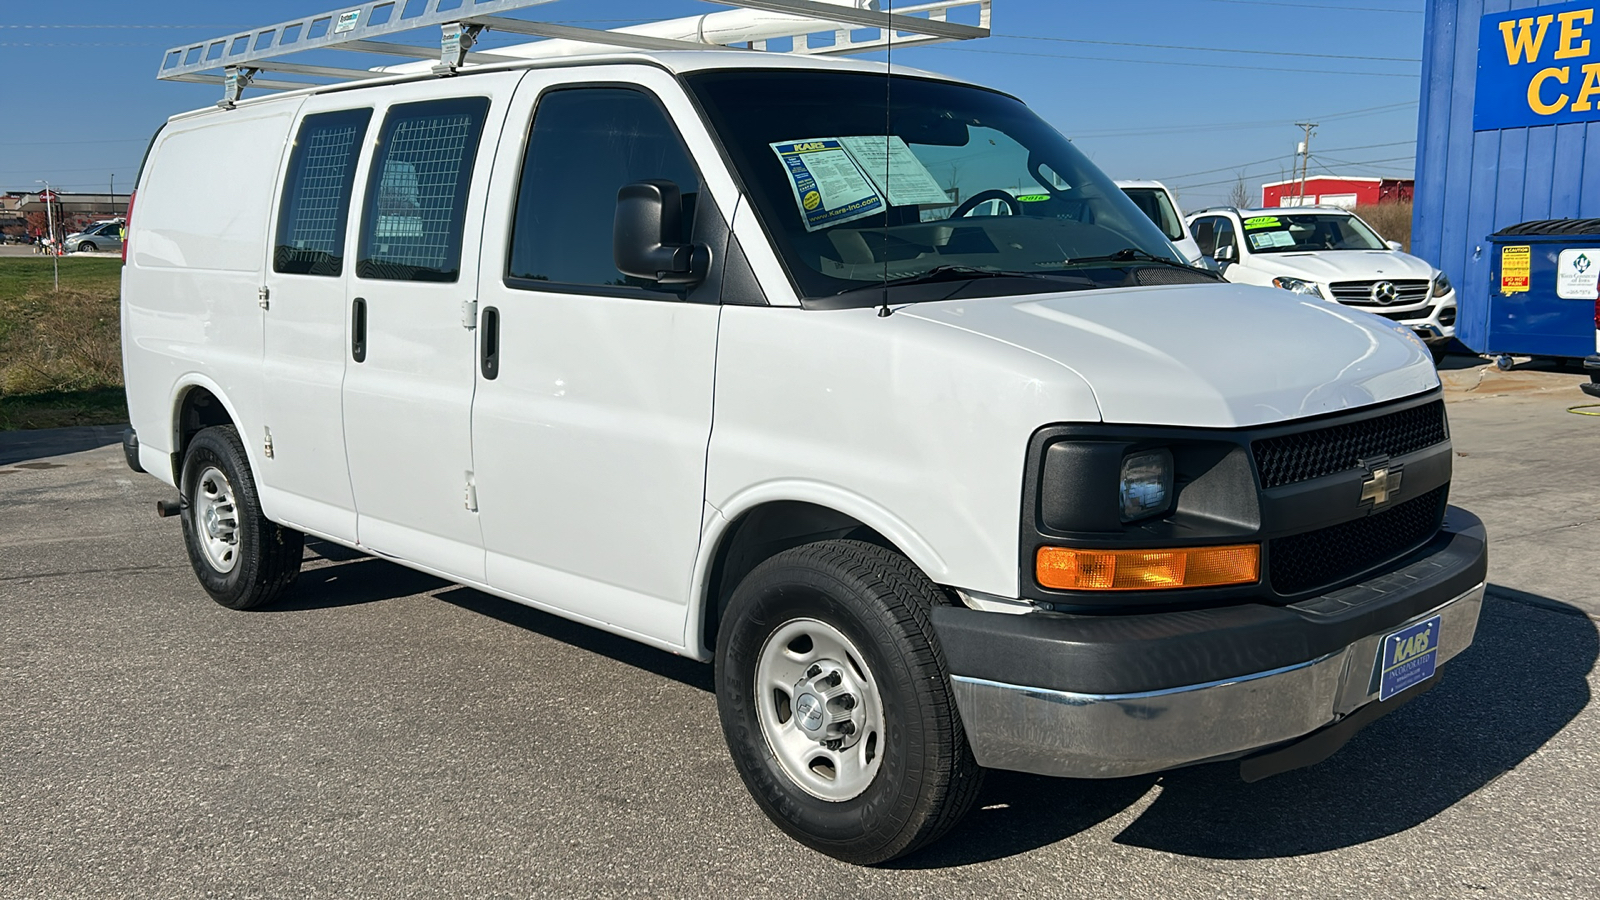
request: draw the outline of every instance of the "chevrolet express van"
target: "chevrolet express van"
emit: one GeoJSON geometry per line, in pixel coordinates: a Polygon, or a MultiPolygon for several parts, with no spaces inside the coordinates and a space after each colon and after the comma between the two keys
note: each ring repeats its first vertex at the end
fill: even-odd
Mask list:
{"type": "Polygon", "coordinates": [[[1407,329],[1309,297],[1228,282],[1189,265],[1127,195],[1015,96],[935,75],[859,61],[709,50],[589,53],[301,89],[173,116],[151,144],[131,218],[121,297],[132,465],[172,485],[195,576],[217,602],[238,610],[272,603],[292,590],[308,534],[714,665],[717,702],[731,757],[755,801],[780,828],[819,851],[862,864],[893,859],[940,837],[974,804],[986,768],[1108,779],[1230,759],[1252,779],[1323,759],[1361,726],[1428,688],[1473,639],[1485,582],[1486,540],[1480,521],[1449,504],[1452,444],[1430,354],[1407,329]]]}

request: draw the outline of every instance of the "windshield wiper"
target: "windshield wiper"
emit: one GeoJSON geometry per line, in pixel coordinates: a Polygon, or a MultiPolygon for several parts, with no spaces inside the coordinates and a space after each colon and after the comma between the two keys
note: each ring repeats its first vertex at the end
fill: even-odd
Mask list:
{"type": "Polygon", "coordinates": [[[875,290],[913,285],[930,284],[986,278],[1038,278],[1049,279],[1054,277],[1044,273],[996,269],[953,264],[947,264],[934,267],[922,273],[849,288],[838,292],[835,296],[866,290],[875,290]]]}
{"type": "Polygon", "coordinates": [[[1128,263],[1133,262],[1154,263],[1195,273],[1212,276],[1218,280],[1223,280],[1220,276],[1210,271],[1151,254],[1141,249],[1129,247],[1107,255],[1072,258],[1066,261],[1067,265],[1075,266],[1096,263],[1128,263]]]}

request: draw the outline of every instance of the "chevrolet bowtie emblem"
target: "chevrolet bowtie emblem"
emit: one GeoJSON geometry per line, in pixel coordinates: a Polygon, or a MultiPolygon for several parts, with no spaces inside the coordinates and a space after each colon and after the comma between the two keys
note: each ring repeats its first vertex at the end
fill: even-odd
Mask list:
{"type": "Polygon", "coordinates": [[[1400,487],[1402,476],[1401,466],[1385,464],[1371,468],[1369,477],[1362,483],[1361,502],[1371,501],[1376,508],[1386,504],[1390,498],[1400,487]]]}

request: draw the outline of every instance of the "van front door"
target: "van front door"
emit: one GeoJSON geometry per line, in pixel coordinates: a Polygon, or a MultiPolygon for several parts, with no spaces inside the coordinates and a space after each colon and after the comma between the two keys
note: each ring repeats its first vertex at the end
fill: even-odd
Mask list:
{"type": "Polygon", "coordinates": [[[393,101],[374,118],[376,139],[366,177],[347,314],[351,337],[344,393],[345,438],[362,546],[465,580],[478,581],[483,577],[481,536],[470,495],[472,460],[470,422],[475,366],[472,303],[475,296],[476,258],[493,154],[479,145],[495,146],[516,73],[392,86],[393,101]]]}
{"type": "MultiPolygon", "coordinates": [[[[644,179],[668,179],[679,185],[695,240],[709,241],[720,258],[727,229],[693,158],[714,159],[717,153],[702,130],[681,135],[672,120],[694,124],[694,112],[670,77],[653,69],[608,67],[604,86],[563,83],[560,73],[530,73],[510,114],[508,131],[531,121],[524,153],[502,152],[488,218],[490,229],[509,226],[509,239],[486,243],[480,282],[482,365],[473,418],[477,484],[489,583],[533,602],[663,645],[683,645],[684,616],[702,524],[706,454],[711,426],[720,276],[682,292],[623,276],[612,261],[612,229],[619,187],[644,179]]],[[[722,175],[725,208],[732,210],[733,184],[722,175]]]]}

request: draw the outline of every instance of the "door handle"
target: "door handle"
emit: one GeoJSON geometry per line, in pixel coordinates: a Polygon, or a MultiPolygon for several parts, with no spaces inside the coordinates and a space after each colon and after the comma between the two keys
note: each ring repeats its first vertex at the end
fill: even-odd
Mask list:
{"type": "Polygon", "coordinates": [[[481,372],[486,381],[497,378],[499,358],[499,317],[497,307],[485,307],[482,311],[482,321],[479,329],[481,345],[480,360],[481,372]]]}
{"type": "Polygon", "coordinates": [[[367,305],[365,299],[357,297],[353,300],[352,321],[352,343],[351,348],[353,360],[357,363],[365,362],[366,354],[367,316],[367,305]]]}

